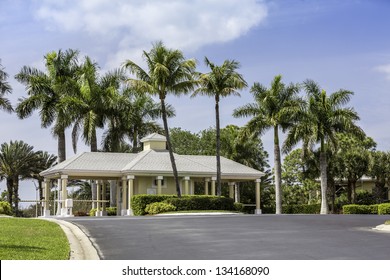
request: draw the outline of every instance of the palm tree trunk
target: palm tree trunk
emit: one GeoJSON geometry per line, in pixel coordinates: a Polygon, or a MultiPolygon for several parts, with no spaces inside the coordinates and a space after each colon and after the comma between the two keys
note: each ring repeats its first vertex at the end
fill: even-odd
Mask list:
{"type": "Polygon", "coordinates": [[[58,140],[58,161],[59,163],[65,161],[66,159],[66,148],[65,133],[65,129],[60,129],[57,134],[58,140]]]}
{"type": "Polygon", "coordinates": [[[97,143],[96,130],[94,130],[92,135],[91,138],[91,152],[97,152],[97,143]]]}
{"type": "Polygon", "coordinates": [[[282,214],[282,198],[281,177],[281,159],[279,143],[278,130],[278,126],[274,126],[274,154],[275,182],[275,196],[276,210],[276,214],[282,214]]]}
{"type": "Polygon", "coordinates": [[[320,168],[321,188],[321,210],[320,214],[328,214],[327,194],[327,160],[325,151],[321,148],[320,157],[320,168]]]}
{"type": "Polygon", "coordinates": [[[160,98],[161,104],[162,117],[164,126],[165,133],[170,159],[173,171],[173,175],[174,177],[177,195],[180,199],[181,197],[180,185],[179,183],[178,174],[176,165],[172,149],[171,144],[167,119],[166,111],[165,102],[164,98],[160,98]]]}
{"type": "Polygon", "coordinates": [[[134,153],[136,153],[138,149],[137,144],[138,146],[138,133],[137,129],[134,129],[133,138],[133,142],[132,146],[133,144],[132,151],[134,153]]]}
{"type": "Polygon", "coordinates": [[[13,180],[14,185],[13,189],[14,193],[14,203],[15,207],[14,208],[14,212],[16,216],[19,216],[19,211],[18,207],[19,203],[19,195],[18,191],[19,187],[19,178],[16,176],[13,180]]]}
{"type": "Polygon", "coordinates": [[[7,198],[8,202],[12,208],[13,202],[13,196],[14,192],[13,185],[13,180],[12,178],[8,178],[6,179],[7,189],[7,193],[8,191],[7,198]]]}
{"type": "Polygon", "coordinates": [[[216,153],[217,173],[217,196],[221,196],[221,171],[220,152],[220,127],[219,108],[219,94],[216,94],[215,98],[216,104],[215,104],[216,124],[216,153]]]}

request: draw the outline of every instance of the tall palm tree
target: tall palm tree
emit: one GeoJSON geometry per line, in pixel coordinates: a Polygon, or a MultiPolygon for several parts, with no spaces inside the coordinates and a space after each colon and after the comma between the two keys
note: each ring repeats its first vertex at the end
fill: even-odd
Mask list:
{"type": "Polygon", "coordinates": [[[297,95],[299,88],[296,84],[291,84],[287,86],[281,82],[282,78],[279,74],[273,80],[269,89],[258,83],[256,83],[250,88],[256,102],[248,104],[236,109],[233,114],[236,117],[253,117],[247,124],[246,127],[250,132],[261,136],[266,131],[272,128],[274,136],[274,153],[275,187],[275,194],[276,214],[282,214],[282,198],[281,175],[281,158],[279,134],[280,127],[284,131],[291,125],[295,115],[299,110],[301,102],[297,95]]]}
{"type": "Polygon", "coordinates": [[[88,57],[86,57],[84,62],[80,67],[78,78],[78,83],[80,87],[80,90],[77,95],[68,97],[67,102],[72,109],[72,117],[74,120],[74,124],[72,132],[72,141],[74,152],[76,152],[77,140],[81,129],[82,133],[82,136],[86,144],[90,146],[92,152],[97,152],[97,137],[96,132],[97,128],[103,128],[109,113],[108,109],[118,93],[120,83],[124,78],[123,72],[119,70],[109,72],[101,78],[98,73],[99,66],[88,57]]]}
{"type": "Polygon", "coordinates": [[[302,84],[307,94],[306,106],[299,115],[299,119],[289,131],[283,147],[284,151],[288,151],[300,141],[302,141],[304,150],[312,149],[314,145],[319,144],[320,171],[321,185],[321,214],[328,214],[327,191],[327,168],[328,166],[326,153],[329,146],[337,146],[336,133],[345,133],[347,132],[359,137],[364,137],[364,133],[361,128],[356,125],[355,121],[359,120],[358,115],[353,108],[344,107],[349,101],[354,92],[346,90],[340,90],[329,95],[316,83],[311,80],[307,80],[302,84]]]}
{"type": "Polygon", "coordinates": [[[65,129],[71,125],[70,110],[65,98],[78,92],[77,75],[78,63],[77,65],[78,51],[70,49],[64,52],[60,50],[57,52],[48,53],[45,57],[46,73],[32,67],[24,66],[21,70],[15,77],[18,81],[26,86],[28,97],[20,99],[16,109],[17,114],[19,118],[23,119],[30,116],[34,110],[38,110],[41,118],[41,127],[46,128],[53,125],[52,132],[58,141],[58,159],[60,163],[66,159],[65,129]]]}
{"type": "Polygon", "coordinates": [[[176,187],[178,197],[181,197],[180,187],[178,177],[177,169],[172,149],[170,140],[166,106],[165,101],[166,97],[169,93],[177,96],[181,94],[185,94],[193,90],[196,84],[193,78],[196,65],[195,59],[186,59],[180,50],[169,49],[165,47],[163,43],[160,41],[152,45],[152,49],[148,52],[144,51],[143,56],[146,62],[148,69],[144,70],[133,61],[127,60],[124,65],[133,74],[137,77],[129,79],[130,85],[134,87],[136,92],[147,93],[153,95],[157,95],[160,100],[161,106],[162,116],[166,139],[176,187]]]}
{"type": "MultiPolygon", "coordinates": [[[[115,151],[120,145],[120,143],[124,143],[125,138],[129,138],[132,143],[131,152],[135,153],[140,150],[139,144],[141,138],[153,132],[162,133],[163,128],[154,121],[161,117],[161,109],[160,104],[155,102],[151,97],[147,95],[134,93],[129,87],[122,92],[122,94],[116,102],[109,117],[109,125],[108,129],[104,134],[103,145],[107,151],[114,147],[115,151]]],[[[174,110],[171,105],[166,105],[166,112],[168,117],[174,116],[174,110]]]]}
{"type": "Polygon", "coordinates": [[[248,85],[240,73],[236,71],[240,66],[239,62],[232,60],[225,60],[221,66],[216,65],[210,61],[206,56],[205,61],[206,66],[210,68],[210,72],[199,75],[199,86],[195,91],[192,96],[195,96],[199,94],[214,97],[215,101],[216,131],[216,151],[217,173],[217,195],[221,196],[221,174],[220,151],[221,147],[220,136],[220,124],[219,103],[221,98],[233,95],[240,96],[238,90],[244,89],[248,85]]]}
{"type": "Polygon", "coordinates": [[[13,207],[15,214],[18,214],[19,192],[19,182],[20,178],[28,178],[33,171],[37,162],[37,154],[33,151],[33,147],[27,144],[22,141],[10,141],[10,143],[3,143],[0,147],[0,177],[6,178],[6,182],[8,194],[8,200],[9,204],[13,207]]]}
{"type": "Polygon", "coordinates": [[[8,74],[5,72],[0,59],[0,109],[2,109],[10,113],[14,110],[13,109],[10,102],[7,98],[4,97],[5,94],[10,93],[11,93],[12,89],[8,82],[6,81],[8,77],[8,74]]]}

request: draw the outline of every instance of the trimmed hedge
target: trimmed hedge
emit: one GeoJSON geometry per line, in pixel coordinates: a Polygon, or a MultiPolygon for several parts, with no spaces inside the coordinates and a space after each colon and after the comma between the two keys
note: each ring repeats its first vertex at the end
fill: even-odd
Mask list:
{"type": "Polygon", "coordinates": [[[385,215],[390,214],[390,203],[382,203],[384,204],[380,204],[378,207],[378,214],[381,215],[385,215]]]}
{"type": "Polygon", "coordinates": [[[5,201],[0,201],[0,214],[8,215],[12,215],[12,209],[9,203],[5,201]]]}
{"type": "Polygon", "coordinates": [[[145,210],[146,206],[152,203],[157,202],[162,202],[168,199],[169,198],[173,198],[177,196],[171,195],[158,195],[138,194],[140,195],[136,195],[132,196],[131,201],[131,207],[135,216],[139,216],[147,214],[145,210]]]}
{"type": "Polygon", "coordinates": [[[177,208],[173,205],[165,202],[153,202],[155,203],[148,204],[145,209],[145,212],[149,213],[147,214],[155,215],[161,213],[175,211],[176,209],[177,208]]]}
{"type": "Polygon", "coordinates": [[[318,214],[320,213],[321,205],[319,204],[301,204],[299,205],[286,205],[282,206],[282,213],[287,214],[318,214]]]}
{"type": "Polygon", "coordinates": [[[344,205],[343,208],[343,214],[378,214],[378,210],[379,206],[378,204],[370,205],[363,205],[352,204],[348,205],[344,205]]]}
{"type": "Polygon", "coordinates": [[[169,198],[164,201],[177,207],[177,211],[196,210],[228,210],[233,211],[235,210],[234,205],[234,200],[231,198],[222,197],[218,196],[192,195],[194,196],[182,196],[182,198],[172,197],[174,198],[169,198]]]}
{"type": "MultiPolygon", "coordinates": [[[[117,208],[115,207],[108,207],[106,208],[107,216],[116,216],[117,214],[116,215],[117,208]]],[[[97,209],[96,208],[92,208],[89,213],[89,216],[95,216],[96,214],[97,209]]]]}

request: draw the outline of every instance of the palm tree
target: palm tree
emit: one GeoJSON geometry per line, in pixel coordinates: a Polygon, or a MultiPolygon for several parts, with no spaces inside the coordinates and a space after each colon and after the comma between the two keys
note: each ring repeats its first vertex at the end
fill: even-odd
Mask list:
{"type": "Polygon", "coordinates": [[[303,141],[303,150],[308,150],[313,148],[316,143],[320,145],[319,149],[321,188],[321,214],[328,214],[327,191],[327,168],[328,166],[326,153],[329,146],[337,147],[336,133],[348,133],[360,137],[364,137],[364,133],[361,128],[356,125],[355,121],[359,120],[358,115],[353,108],[342,107],[348,103],[353,92],[346,90],[340,90],[328,96],[324,89],[323,91],[318,84],[311,80],[307,80],[302,84],[307,94],[307,99],[305,108],[299,113],[299,119],[289,131],[283,147],[284,151],[288,151],[300,141],[303,141]]]}
{"type": "Polygon", "coordinates": [[[281,175],[281,156],[279,140],[279,132],[280,128],[284,131],[291,125],[295,115],[298,111],[302,102],[297,96],[299,89],[297,85],[291,84],[287,86],[281,81],[282,77],[278,74],[273,80],[269,89],[256,82],[252,87],[251,91],[256,102],[248,104],[236,109],[233,114],[236,117],[253,117],[246,126],[249,131],[258,135],[262,135],[267,130],[273,128],[274,138],[274,158],[275,180],[275,192],[276,214],[282,214],[282,198],[281,175]]]}
{"type": "Polygon", "coordinates": [[[192,97],[193,97],[199,94],[214,97],[215,101],[216,131],[216,151],[217,173],[217,195],[221,196],[221,174],[220,151],[220,128],[219,105],[220,99],[232,95],[240,96],[238,90],[245,88],[247,84],[242,75],[235,71],[240,67],[239,62],[232,60],[225,60],[221,66],[218,66],[211,62],[205,56],[205,65],[210,68],[210,72],[199,75],[199,86],[193,94],[192,97]]]}
{"type": "Polygon", "coordinates": [[[8,194],[8,200],[9,204],[13,207],[15,214],[18,214],[19,192],[19,180],[24,178],[28,178],[33,171],[37,161],[37,154],[33,151],[33,147],[27,144],[22,141],[12,141],[9,143],[3,143],[0,147],[0,177],[6,178],[6,182],[8,194]]]}
{"type": "Polygon", "coordinates": [[[58,139],[58,159],[60,163],[66,159],[65,129],[71,125],[72,121],[70,111],[65,97],[72,95],[78,92],[77,76],[77,66],[78,51],[70,49],[64,52],[61,51],[48,53],[45,57],[46,67],[46,73],[32,67],[24,66],[21,71],[14,77],[20,82],[26,86],[28,97],[20,99],[16,109],[17,114],[19,118],[23,119],[30,116],[34,110],[38,110],[41,118],[41,124],[43,128],[47,128],[53,124],[52,134],[58,139]]]}
{"type": "MultiPolygon", "coordinates": [[[[117,150],[121,143],[124,143],[125,138],[129,138],[131,140],[132,144],[131,152],[135,153],[140,150],[139,143],[141,138],[153,132],[162,133],[163,128],[154,121],[161,116],[161,109],[160,104],[155,102],[150,96],[134,93],[130,88],[126,88],[115,104],[112,113],[109,117],[109,128],[104,134],[103,145],[106,150],[112,149],[117,150]]],[[[168,117],[174,116],[174,110],[171,105],[166,105],[166,112],[168,117]]]]}
{"type": "Polygon", "coordinates": [[[11,104],[8,99],[4,97],[5,94],[10,93],[11,93],[12,89],[8,82],[6,81],[8,77],[8,74],[5,72],[0,59],[0,109],[2,109],[10,113],[13,111],[11,104]]]}
{"type": "Polygon", "coordinates": [[[77,140],[81,129],[82,131],[82,136],[86,144],[91,146],[91,152],[97,152],[97,137],[96,132],[97,128],[103,128],[108,117],[109,111],[108,109],[116,97],[121,82],[124,78],[123,72],[119,70],[109,72],[101,78],[98,73],[99,68],[97,63],[92,62],[90,58],[86,56],[84,63],[81,65],[78,77],[78,82],[80,89],[77,96],[69,96],[67,102],[72,109],[72,117],[74,120],[74,124],[72,132],[72,141],[74,152],[76,152],[77,140]]]}
{"type": "Polygon", "coordinates": [[[190,59],[186,60],[182,52],[178,50],[170,49],[166,48],[163,43],[160,41],[152,45],[152,49],[148,52],[144,51],[143,56],[147,64],[148,69],[144,70],[133,61],[127,60],[124,65],[133,74],[137,77],[129,79],[130,85],[134,88],[136,92],[147,93],[152,95],[156,95],[160,98],[162,116],[166,139],[176,187],[178,197],[181,197],[180,187],[178,177],[177,169],[172,149],[170,140],[166,106],[165,101],[167,94],[171,93],[177,96],[181,94],[185,94],[194,89],[196,84],[193,78],[196,65],[195,59],[190,59]]]}

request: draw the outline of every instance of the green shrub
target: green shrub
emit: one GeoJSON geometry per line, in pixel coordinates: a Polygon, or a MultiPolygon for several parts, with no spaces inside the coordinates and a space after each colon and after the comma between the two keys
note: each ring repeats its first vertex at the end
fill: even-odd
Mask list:
{"type": "Polygon", "coordinates": [[[362,205],[372,205],[376,203],[376,200],[375,195],[367,191],[361,191],[357,192],[357,203],[355,204],[362,205]]]}
{"type": "Polygon", "coordinates": [[[235,201],[234,206],[235,211],[242,212],[244,212],[244,205],[242,203],[236,202],[235,201]]]}
{"type": "Polygon", "coordinates": [[[384,224],[386,225],[390,225],[390,220],[387,220],[387,222],[386,220],[384,224]]]}
{"type": "Polygon", "coordinates": [[[154,215],[161,213],[175,211],[176,209],[177,208],[173,205],[165,202],[153,202],[155,203],[148,204],[145,209],[145,212],[149,214],[154,215]]]}
{"type": "Polygon", "coordinates": [[[172,198],[177,196],[171,195],[158,195],[138,194],[140,195],[136,195],[132,196],[131,201],[131,207],[135,216],[139,216],[144,215],[146,214],[145,209],[147,205],[156,202],[161,202],[169,198],[172,198]]]}
{"type": "MultiPolygon", "coordinates": [[[[115,207],[108,207],[106,208],[107,216],[116,216],[116,214],[117,208],[115,207]]],[[[96,208],[92,208],[89,213],[89,216],[96,216],[96,212],[97,210],[96,208]]]]}
{"type": "Polygon", "coordinates": [[[299,204],[297,205],[283,205],[282,208],[282,213],[287,214],[318,214],[320,213],[321,205],[319,204],[299,204]]]}
{"type": "Polygon", "coordinates": [[[225,210],[234,211],[234,199],[230,198],[216,196],[196,195],[191,196],[184,196],[180,198],[175,197],[166,199],[166,202],[176,206],[177,211],[196,210],[225,210]]]}
{"type": "Polygon", "coordinates": [[[9,203],[5,201],[0,201],[0,214],[8,215],[12,215],[12,209],[9,203]]]}
{"type": "Polygon", "coordinates": [[[74,216],[88,216],[89,214],[87,212],[81,210],[73,212],[74,216]]]}
{"type": "Polygon", "coordinates": [[[343,214],[378,214],[378,204],[370,205],[363,205],[352,204],[348,205],[344,205],[343,208],[343,214]]]}
{"type": "Polygon", "coordinates": [[[382,203],[384,204],[379,204],[378,207],[378,213],[379,215],[383,215],[390,214],[390,203],[382,203]]]}

